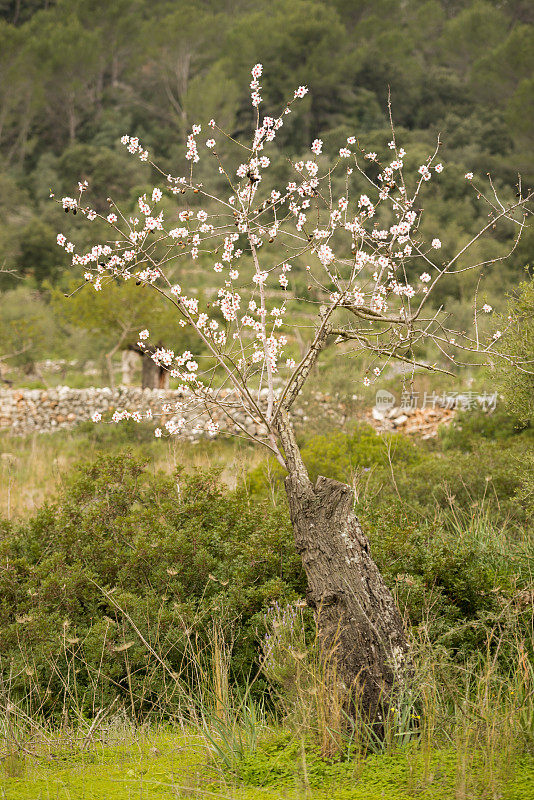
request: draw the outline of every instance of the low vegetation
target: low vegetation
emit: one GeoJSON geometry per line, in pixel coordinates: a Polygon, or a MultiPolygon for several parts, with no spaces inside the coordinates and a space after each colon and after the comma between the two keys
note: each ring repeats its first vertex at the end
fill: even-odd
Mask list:
{"type": "MultiPolygon", "coordinates": [[[[534,678],[532,659],[531,496],[528,491],[529,468],[521,454],[530,450],[533,433],[499,411],[495,417],[465,413],[433,443],[415,443],[396,434],[384,439],[362,425],[324,440],[317,434],[302,444],[309,470],[351,482],[356,490],[358,513],[370,537],[372,552],[406,619],[411,638],[415,673],[411,691],[400,691],[380,740],[362,717],[349,718],[343,705],[331,653],[321,652],[304,598],[305,582],[293,541],[278,468],[268,462],[254,463],[247,449],[218,443],[211,454],[222,466],[208,468],[209,456],[198,444],[184,450],[182,464],[152,460],[138,428],[139,445],[125,450],[122,428],[82,429],[63,439],[65,466],[79,445],[97,437],[106,454],[64,469],[55,499],[36,510],[1,522],[0,627],[2,726],[0,752],[5,797],[113,797],[207,797],[464,798],[533,798],[534,678]],[[232,453],[249,467],[231,485],[221,476],[223,461],[232,453]]],[[[43,437],[38,447],[59,446],[59,438],[43,437]]]]}

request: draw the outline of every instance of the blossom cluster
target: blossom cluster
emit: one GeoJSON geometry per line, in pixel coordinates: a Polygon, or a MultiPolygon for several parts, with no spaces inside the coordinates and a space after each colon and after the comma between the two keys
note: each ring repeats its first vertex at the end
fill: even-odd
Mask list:
{"type": "MultiPolygon", "coordinates": [[[[281,184],[269,175],[273,160],[267,149],[282,129],[293,104],[305,97],[309,89],[301,84],[275,117],[260,114],[262,64],[255,64],[251,71],[250,92],[256,118],[245,160],[224,167],[211,136],[205,143],[210,156],[219,162],[218,182],[223,175],[228,184],[228,196],[195,179],[195,166],[201,158],[197,140],[203,129],[195,123],[187,138],[185,158],[190,164],[188,177],[167,175],[164,183],[138,197],[134,216],[123,215],[112,203],[108,215],[98,215],[80,202],[87,185],[79,183],[80,199],[65,197],[60,201],[67,213],[81,211],[90,221],[99,216],[111,229],[111,238],[79,254],[64,234],[58,234],[57,244],[72,254],[72,263],[85,268],[84,280],[100,291],[105,277],[151,286],[175,305],[180,326],[187,326],[197,335],[198,353],[179,352],[150,341],[149,326],[139,332],[138,348],[188,390],[189,403],[204,407],[219,402],[230,417],[233,403],[246,406],[255,424],[271,423],[278,399],[291,388],[296,375],[294,313],[302,304],[322,303],[321,324],[331,324],[338,310],[354,313],[356,319],[389,324],[389,344],[379,349],[373,372],[377,377],[393,353],[408,351],[413,335],[408,323],[424,305],[428,293],[444,269],[444,261],[435,259],[443,244],[438,236],[423,237],[418,201],[424,185],[445,170],[436,153],[411,176],[404,175],[405,150],[392,139],[383,159],[377,152],[361,151],[353,134],[339,150],[336,167],[345,179],[333,185],[331,170],[322,165],[323,140],[314,138],[307,154],[291,161],[293,175],[281,184]],[[193,286],[186,292],[173,276],[185,261],[210,284],[209,300],[199,298],[193,286]],[[306,275],[307,297],[300,285],[297,296],[291,290],[294,273],[306,275]],[[160,203],[165,196],[178,198],[178,209],[167,216],[160,203]],[[234,400],[221,400],[214,386],[227,384],[233,388],[234,400]],[[360,162],[361,155],[373,167],[372,178],[360,162]],[[273,256],[263,253],[274,242],[273,256]],[[257,398],[267,399],[266,411],[257,398]],[[337,195],[334,186],[344,186],[337,195]]],[[[130,153],[148,162],[149,156],[136,137],[125,135],[121,140],[130,153]]],[[[354,328],[348,332],[364,350],[368,343],[354,328]]],[[[181,425],[174,421],[166,433],[178,433],[181,425]]],[[[207,126],[222,132],[213,119],[207,126]]],[[[117,410],[114,421],[127,418],[117,410]]],[[[481,310],[492,311],[486,303],[481,310]]]]}

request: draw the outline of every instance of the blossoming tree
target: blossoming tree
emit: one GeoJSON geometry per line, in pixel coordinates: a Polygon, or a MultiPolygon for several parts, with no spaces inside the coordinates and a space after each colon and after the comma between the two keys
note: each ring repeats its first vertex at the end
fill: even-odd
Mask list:
{"type": "MultiPolygon", "coordinates": [[[[502,220],[516,229],[516,243],[525,224],[527,194],[505,205],[491,185],[488,194],[475,190],[488,203],[489,222],[448,261],[439,260],[440,240],[435,236],[427,244],[421,232],[419,200],[423,187],[443,171],[437,148],[414,176],[404,176],[404,150],[398,145],[393,127],[387,160],[361,150],[353,135],[330,162],[326,162],[321,139],[313,140],[307,160],[290,160],[293,178],[280,187],[270,176],[269,147],[308,88],[300,85],[275,117],[260,114],[262,65],[252,67],[251,98],[255,122],[249,144],[237,141],[211,120],[208,136],[195,124],[187,140],[188,175],[179,177],[162,173],[137,138],[124,136],[122,141],[132,155],[149,162],[162,179],[161,186],[138,199],[138,216],[125,216],[111,198],[108,219],[112,239],[80,255],[61,233],[57,243],[73,254],[73,264],[85,269],[85,281],[99,292],[116,280],[133,281],[158,293],[174,308],[176,324],[189,327],[197,337],[199,350],[179,353],[151,343],[150,320],[139,334],[139,344],[182,385],[181,399],[172,409],[174,417],[154,427],[156,437],[179,435],[188,414],[208,415],[207,434],[218,432],[212,412],[225,415],[232,427],[271,452],[287,471],[286,488],[295,539],[308,580],[308,604],[315,610],[319,633],[326,646],[335,648],[339,674],[349,691],[358,689],[366,713],[377,715],[406,665],[407,642],[398,610],[370,554],[368,543],[353,511],[353,494],[350,486],[322,477],[312,484],[300,454],[291,419],[291,409],[327,343],[353,343],[355,349],[368,352],[372,363],[364,384],[378,376],[385,365],[396,360],[432,371],[446,371],[447,364],[459,364],[462,350],[492,355],[499,333],[485,337],[479,333],[477,314],[491,311],[490,306],[476,307],[473,332],[451,335],[444,310],[428,302],[441,279],[467,270],[488,267],[489,261],[467,264],[466,255],[474,243],[502,220]],[[195,286],[175,283],[176,266],[187,260],[188,266],[210,263],[211,280],[217,282],[216,299],[200,305],[195,286]],[[307,338],[306,349],[298,363],[284,352],[296,323],[307,338]],[[214,163],[214,185],[225,184],[226,190],[215,189],[196,178],[200,153],[214,163]],[[223,137],[243,154],[236,164],[225,163],[217,151],[223,137]],[[290,292],[291,269],[306,269],[308,292],[290,292]],[[176,197],[177,210],[169,220],[160,206],[164,193],[176,197]],[[436,348],[435,364],[416,356],[430,341],[436,348]],[[254,435],[242,425],[243,409],[256,424],[254,435]],[[366,193],[354,192],[355,180],[367,182],[366,193]]],[[[85,184],[80,182],[78,198],[62,197],[64,211],[81,212],[90,222],[98,216],[84,201],[85,184]]],[[[135,412],[115,411],[114,421],[129,417],[138,421],[151,415],[140,409],[135,412]]]]}

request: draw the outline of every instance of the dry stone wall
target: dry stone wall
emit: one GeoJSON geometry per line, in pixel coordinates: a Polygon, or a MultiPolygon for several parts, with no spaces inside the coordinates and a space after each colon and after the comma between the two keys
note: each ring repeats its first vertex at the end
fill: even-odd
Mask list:
{"type": "MultiPolygon", "coordinates": [[[[74,389],[69,387],[59,387],[54,389],[0,389],[0,430],[20,435],[49,432],[71,427],[80,422],[89,421],[96,412],[109,419],[114,410],[141,411],[151,410],[158,426],[174,417],[171,411],[161,416],[163,407],[184,399],[182,391],[120,387],[113,391],[109,388],[74,389]]],[[[303,401],[292,411],[297,425],[308,428],[313,421],[323,420],[337,427],[343,427],[347,421],[354,421],[359,418],[369,423],[379,432],[395,430],[428,438],[435,436],[439,425],[448,424],[455,415],[456,409],[439,407],[420,409],[407,409],[392,408],[386,412],[364,409],[335,396],[315,393],[309,401],[303,401]]],[[[245,411],[237,414],[237,426],[230,425],[224,412],[216,411],[212,417],[222,431],[234,433],[264,434],[263,426],[257,425],[245,411]]],[[[179,435],[195,441],[205,435],[208,415],[190,417],[179,435]]]]}
{"type": "MultiPolygon", "coordinates": [[[[151,410],[159,425],[173,417],[172,411],[161,416],[162,409],[165,404],[171,405],[184,398],[181,391],[121,387],[113,391],[108,388],[97,388],[75,389],[67,387],[60,387],[53,389],[42,390],[34,389],[0,389],[0,430],[22,435],[34,433],[42,433],[70,427],[80,422],[89,421],[96,412],[107,418],[114,410],[141,411],[151,410]]],[[[196,439],[204,435],[206,423],[210,420],[207,415],[200,417],[196,415],[187,422],[181,434],[185,438],[196,439]]],[[[256,425],[244,411],[236,420],[251,434],[261,434],[261,426],[256,425]]],[[[224,429],[228,430],[227,417],[221,412],[216,412],[212,418],[224,429]]]]}

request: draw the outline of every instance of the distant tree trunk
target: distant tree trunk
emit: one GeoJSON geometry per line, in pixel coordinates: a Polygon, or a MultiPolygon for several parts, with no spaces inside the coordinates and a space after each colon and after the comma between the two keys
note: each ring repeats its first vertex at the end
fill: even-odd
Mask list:
{"type": "Polygon", "coordinates": [[[148,388],[152,389],[157,388],[157,376],[158,368],[151,358],[143,354],[142,363],[142,388],[148,388]]]}
{"type": "Polygon", "coordinates": [[[398,688],[405,678],[408,659],[408,646],[401,617],[391,594],[370,554],[369,544],[353,511],[354,496],[350,486],[321,476],[312,485],[302,460],[287,413],[280,418],[279,428],[289,471],[285,484],[296,545],[308,580],[307,603],[314,610],[320,639],[327,652],[334,651],[339,676],[362,710],[379,729],[393,689],[398,688]]]}
{"type": "Polygon", "coordinates": [[[121,357],[122,379],[122,385],[127,386],[132,386],[134,376],[137,366],[139,358],[139,354],[132,349],[122,350],[121,357]]]}
{"type": "Polygon", "coordinates": [[[130,348],[142,356],[142,388],[157,389],[169,389],[169,371],[154,363],[151,357],[151,352],[140,350],[134,347],[130,348]]]}

